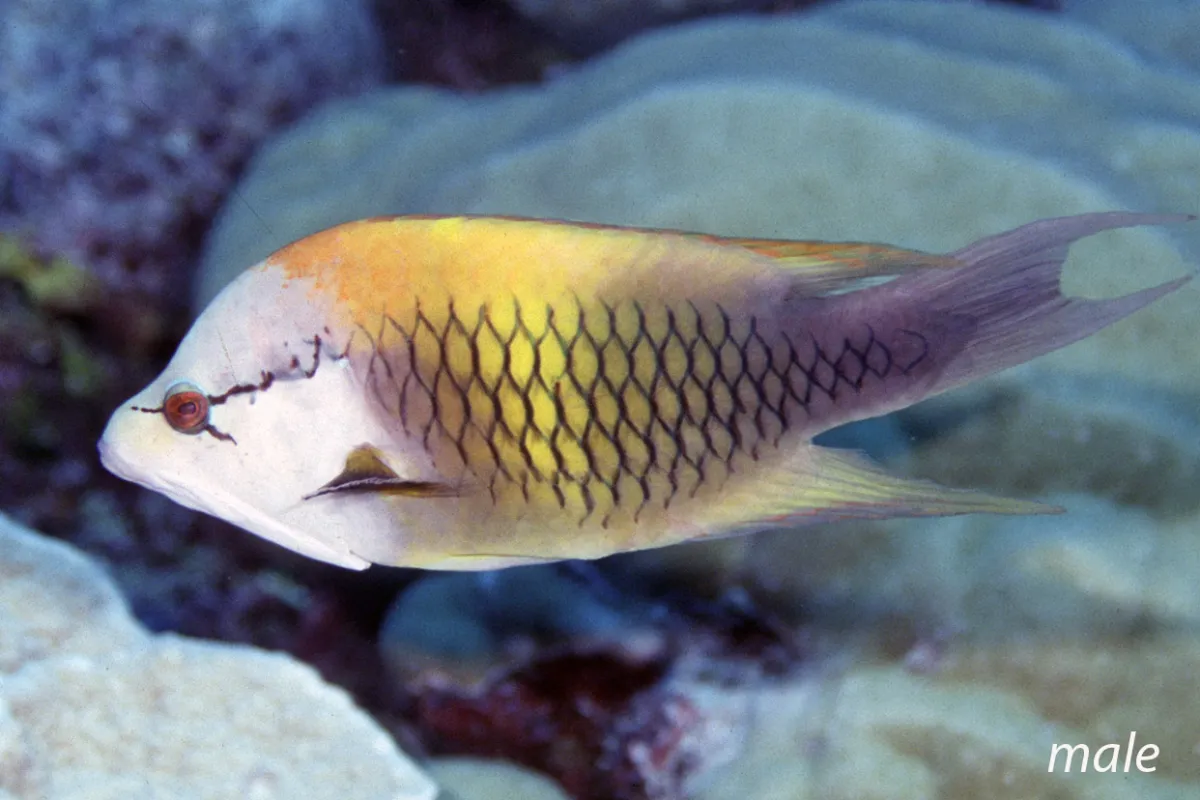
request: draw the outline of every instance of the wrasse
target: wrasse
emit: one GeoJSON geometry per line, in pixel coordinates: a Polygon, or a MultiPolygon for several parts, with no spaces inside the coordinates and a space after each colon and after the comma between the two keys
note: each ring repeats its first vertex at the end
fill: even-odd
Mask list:
{"type": "Polygon", "coordinates": [[[889,412],[1082,339],[1180,287],[1186,278],[1110,300],[1066,299],[1058,288],[1062,265],[1072,241],[1111,228],[1181,222],[1190,216],[1102,213],[1038,221],[942,256],[874,244],[765,240],[502,217],[397,217],[349,222],[293,243],[242,274],[200,315],[161,376],[114,413],[98,446],[105,467],[117,474],[313,558],[360,570],[371,563],[467,570],[608,554],[780,526],[848,518],[1057,511],[1047,506],[893,476],[855,454],[812,445],[814,435],[844,423],[889,412]]]}

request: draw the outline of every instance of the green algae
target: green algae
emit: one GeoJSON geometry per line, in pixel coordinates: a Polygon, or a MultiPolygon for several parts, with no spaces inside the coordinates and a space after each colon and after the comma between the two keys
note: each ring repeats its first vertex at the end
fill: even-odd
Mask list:
{"type": "Polygon", "coordinates": [[[70,313],[78,313],[86,310],[94,304],[99,292],[98,280],[82,267],[61,256],[44,259],[36,255],[12,235],[0,235],[0,279],[14,280],[21,286],[33,305],[39,309],[70,313]]]}

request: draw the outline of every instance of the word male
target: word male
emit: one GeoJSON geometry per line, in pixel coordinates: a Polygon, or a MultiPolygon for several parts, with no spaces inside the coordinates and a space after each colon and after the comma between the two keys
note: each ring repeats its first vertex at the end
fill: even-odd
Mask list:
{"type": "MultiPolygon", "coordinates": [[[[1060,752],[1065,754],[1065,764],[1062,772],[1070,773],[1075,754],[1082,754],[1079,772],[1086,772],[1090,759],[1095,772],[1119,772],[1120,752],[1121,746],[1117,742],[1101,746],[1095,753],[1094,757],[1090,757],[1090,750],[1086,744],[1052,744],[1048,772],[1056,772],[1056,761],[1060,752]]],[[[1143,745],[1137,752],[1135,760],[1134,754],[1137,732],[1132,730],[1129,735],[1128,744],[1124,759],[1124,773],[1131,772],[1131,761],[1136,760],[1136,770],[1145,773],[1157,771],[1153,764],[1146,765],[1142,762],[1153,762],[1158,756],[1160,751],[1158,746],[1151,743],[1143,745]]]]}

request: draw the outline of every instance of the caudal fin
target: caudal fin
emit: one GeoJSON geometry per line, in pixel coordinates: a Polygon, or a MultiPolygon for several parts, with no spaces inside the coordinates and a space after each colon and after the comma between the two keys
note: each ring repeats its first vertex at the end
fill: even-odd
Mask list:
{"type": "Polygon", "coordinates": [[[1163,215],[1109,212],[1042,220],[981,240],[952,254],[965,268],[951,271],[927,272],[912,278],[905,288],[917,297],[930,297],[933,309],[973,322],[963,350],[946,365],[932,392],[939,392],[1029,360],[1089,336],[1184,285],[1189,276],[1117,298],[1098,300],[1065,297],[1060,290],[1061,271],[1071,242],[1105,230],[1126,227],[1177,223],[1197,219],[1191,215],[1163,215]]]}

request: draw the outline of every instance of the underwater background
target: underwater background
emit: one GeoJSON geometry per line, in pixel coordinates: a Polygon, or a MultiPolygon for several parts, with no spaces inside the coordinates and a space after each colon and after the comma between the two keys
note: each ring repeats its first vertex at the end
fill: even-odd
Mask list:
{"type": "MultiPolygon", "coordinates": [[[[505,213],[687,229],[746,236],[871,240],[941,252],[1037,218],[1098,210],[1200,212],[1200,1],[1178,0],[1028,2],[754,2],[750,0],[0,0],[0,795],[21,798],[165,797],[726,799],[874,798],[1191,798],[1200,796],[1200,588],[1200,318],[1192,285],[1086,341],[906,411],[830,433],[823,443],[862,449],[902,474],[1061,504],[1064,516],[850,522],[619,556],[599,562],[458,575],[377,568],[360,574],[313,562],[107,475],[94,446],[111,409],[160,370],[195,314],[231,277],[284,244],[338,222],[388,213],[505,213]],[[1055,743],[1129,747],[1155,744],[1154,771],[1047,770],[1055,743]]],[[[1161,283],[1200,264],[1200,224],[1107,233],[1072,248],[1067,292],[1106,297],[1161,283]]]]}

